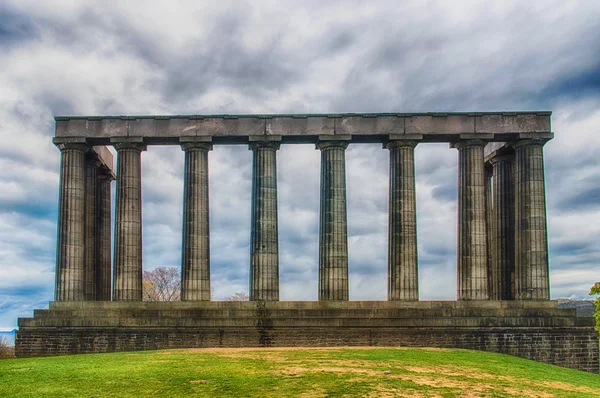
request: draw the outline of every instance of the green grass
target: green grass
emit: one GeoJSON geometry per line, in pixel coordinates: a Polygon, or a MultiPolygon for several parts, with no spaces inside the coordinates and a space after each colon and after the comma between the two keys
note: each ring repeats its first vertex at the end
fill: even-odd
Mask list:
{"type": "Polygon", "coordinates": [[[534,396],[583,397],[600,396],[600,376],[539,363],[505,355],[464,350],[371,348],[367,349],[335,348],[329,349],[208,349],[136,352],[4,360],[0,361],[0,396],[29,397],[48,397],[159,396],[172,397],[189,395],[222,397],[277,396],[337,397],[342,396],[431,396],[454,397],[469,392],[474,396],[534,396]]]}

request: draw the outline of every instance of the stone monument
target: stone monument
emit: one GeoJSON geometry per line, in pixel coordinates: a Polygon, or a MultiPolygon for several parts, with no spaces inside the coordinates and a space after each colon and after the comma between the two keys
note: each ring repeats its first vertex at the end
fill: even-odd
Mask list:
{"type": "Polygon", "coordinates": [[[268,346],[421,346],[466,348],[501,352],[591,372],[598,372],[598,338],[591,319],[577,318],[574,310],[560,309],[550,300],[543,147],[552,137],[550,112],[500,112],[485,113],[225,115],[57,117],[54,142],[61,152],[60,186],[55,297],[48,310],[35,310],[33,318],[20,318],[15,350],[19,357],[166,348],[268,346]],[[312,143],[321,153],[319,260],[318,302],[279,301],[278,213],[276,156],[281,144],[312,143]],[[210,231],[209,226],[208,157],[213,145],[246,144],[253,151],[252,178],[249,302],[210,302],[210,231]],[[349,301],[345,155],[348,144],[379,143],[389,151],[388,301],[349,301]],[[457,301],[419,301],[414,147],[432,142],[446,142],[458,151],[458,191],[457,301]],[[141,158],[148,145],[180,145],[185,154],[181,302],[142,302],[142,223],[141,158]],[[111,231],[111,181],[116,178],[116,215],[114,235],[111,231]],[[112,145],[117,151],[116,177],[112,157],[105,145],[112,145]],[[114,236],[114,260],[111,276],[111,243],[114,236]]]}

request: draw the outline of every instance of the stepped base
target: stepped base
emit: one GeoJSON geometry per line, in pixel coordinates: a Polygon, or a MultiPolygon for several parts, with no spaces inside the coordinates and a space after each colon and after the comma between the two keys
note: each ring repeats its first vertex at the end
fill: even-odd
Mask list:
{"type": "Polygon", "coordinates": [[[23,357],[178,348],[212,347],[333,346],[394,346],[460,348],[499,352],[566,367],[598,373],[598,337],[591,318],[577,318],[575,309],[558,309],[556,301],[458,301],[381,302],[371,301],[329,302],[51,302],[49,310],[35,310],[33,318],[20,318],[16,340],[16,356],[23,357]]]}

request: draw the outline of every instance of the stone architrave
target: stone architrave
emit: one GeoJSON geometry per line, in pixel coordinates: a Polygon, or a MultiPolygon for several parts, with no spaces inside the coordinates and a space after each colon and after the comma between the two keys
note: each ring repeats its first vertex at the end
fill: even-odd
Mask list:
{"type": "Polygon", "coordinates": [[[404,140],[394,140],[389,142],[385,146],[390,152],[389,187],[389,214],[388,237],[388,300],[393,301],[399,300],[410,301],[415,301],[419,299],[418,278],[417,227],[416,212],[416,197],[414,151],[418,141],[404,140]]]}
{"type": "Polygon", "coordinates": [[[319,252],[319,293],[318,297],[320,301],[333,300],[341,300],[345,301],[349,300],[348,277],[347,210],[346,193],[345,151],[349,144],[348,140],[342,140],[337,137],[334,139],[322,139],[316,146],[321,152],[320,207],[319,252]]]}
{"type": "Polygon", "coordinates": [[[97,279],[97,301],[110,301],[112,296],[111,264],[112,238],[111,224],[112,218],[112,182],[115,178],[114,174],[106,168],[100,167],[98,172],[97,187],[97,231],[96,235],[97,249],[96,275],[97,279]]]}
{"type": "Polygon", "coordinates": [[[458,246],[457,251],[458,293],[458,300],[489,300],[489,286],[488,277],[486,205],[485,194],[484,167],[484,141],[474,139],[460,141],[453,146],[459,150],[458,221],[458,246]]]}
{"type": "Polygon", "coordinates": [[[67,142],[55,139],[54,142],[61,152],[58,223],[56,280],[55,285],[55,301],[82,301],[86,299],[85,290],[85,155],[89,149],[84,140],[80,142],[67,142]]]}
{"type": "Polygon", "coordinates": [[[522,140],[513,144],[515,151],[514,177],[515,181],[515,227],[516,231],[515,246],[515,298],[521,300],[550,300],[549,283],[549,274],[545,188],[543,149],[545,141],[541,140],[522,140]]]}
{"type": "Polygon", "coordinates": [[[117,182],[116,205],[115,240],[113,291],[113,301],[141,301],[142,297],[142,218],[141,165],[141,152],[147,150],[141,139],[139,140],[113,142],[117,152],[117,182]]]}
{"type": "Polygon", "coordinates": [[[491,298],[497,300],[514,300],[514,290],[513,285],[515,266],[515,207],[514,184],[514,155],[507,154],[493,157],[490,161],[493,168],[493,196],[494,206],[492,215],[493,223],[493,244],[491,248],[494,252],[492,258],[492,272],[490,276],[493,286],[493,294],[491,298]]]}
{"type": "Polygon", "coordinates": [[[212,143],[204,141],[181,142],[181,147],[185,154],[183,232],[183,244],[181,282],[181,301],[207,301],[211,300],[210,275],[210,246],[209,223],[209,190],[208,153],[212,148],[212,143]]]}
{"type": "Polygon", "coordinates": [[[252,181],[251,226],[250,257],[250,301],[279,301],[279,270],[278,237],[277,182],[276,153],[281,143],[276,141],[259,141],[251,142],[249,147],[253,152],[252,181]]]}
{"type": "Polygon", "coordinates": [[[85,164],[85,293],[86,301],[97,301],[97,261],[98,257],[97,238],[97,194],[98,172],[100,164],[98,157],[94,151],[90,150],[86,155],[85,164]]]}

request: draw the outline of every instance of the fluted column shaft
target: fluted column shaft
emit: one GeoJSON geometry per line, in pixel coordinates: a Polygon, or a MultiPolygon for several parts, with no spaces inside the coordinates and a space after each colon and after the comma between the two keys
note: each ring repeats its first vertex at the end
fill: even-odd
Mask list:
{"type": "Polygon", "coordinates": [[[112,193],[111,185],[114,178],[112,172],[103,168],[99,169],[97,184],[97,231],[96,235],[97,247],[96,278],[97,276],[97,300],[102,301],[110,301],[112,296],[111,265],[112,234],[111,230],[112,210],[112,193]]]}
{"type": "Polygon", "coordinates": [[[96,154],[91,150],[86,156],[85,165],[85,271],[86,301],[95,301],[97,298],[97,253],[97,191],[98,171],[100,164],[96,154]]]}
{"type": "Polygon", "coordinates": [[[405,141],[399,140],[389,142],[386,146],[390,152],[389,193],[388,274],[388,300],[418,300],[419,296],[418,287],[418,270],[416,207],[414,149],[417,143],[413,141],[405,141]]]}
{"type": "Polygon", "coordinates": [[[250,301],[279,301],[279,271],[278,238],[277,184],[276,153],[280,146],[279,142],[255,142],[250,144],[250,148],[253,152],[252,184],[251,222],[250,265],[250,301]]]}
{"type": "Polygon", "coordinates": [[[484,166],[485,203],[486,211],[487,248],[487,258],[488,288],[490,300],[491,299],[497,300],[498,293],[496,286],[497,284],[494,279],[496,273],[493,271],[494,239],[494,227],[495,223],[493,218],[494,214],[494,209],[492,173],[491,167],[486,164],[484,166]]]}
{"type": "Polygon", "coordinates": [[[458,201],[458,246],[457,250],[458,276],[458,300],[484,300],[489,299],[487,267],[487,233],[484,170],[484,142],[477,140],[459,141],[455,146],[459,152],[459,178],[458,201]]]}
{"type": "Polygon", "coordinates": [[[349,300],[348,277],[347,213],[346,199],[345,151],[349,142],[339,141],[322,141],[317,144],[317,148],[321,150],[320,214],[319,267],[319,300],[349,300]]]}
{"type": "Polygon", "coordinates": [[[547,234],[543,149],[544,142],[525,140],[515,143],[515,168],[514,172],[515,184],[515,226],[516,230],[515,273],[515,291],[516,299],[541,300],[546,300],[550,299],[549,281],[547,234]]]}
{"type": "Polygon", "coordinates": [[[515,206],[513,169],[514,161],[514,155],[495,156],[491,161],[493,168],[493,197],[494,205],[492,218],[493,222],[493,244],[491,248],[494,252],[492,256],[492,272],[490,276],[493,288],[491,298],[497,300],[514,300],[513,284],[515,265],[515,206]]]}
{"type": "Polygon", "coordinates": [[[55,301],[81,301],[85,300],[85,172],[85,153],[89,150],[88,146],[81,144],[60,143],[56,145],[61,151],[61,159],[59,197],[59,211],[57,231],[57,257],[55,291],[55,301]]]}
{"type": "Polygon", "coordinates": [[[113,299],[117,301],[140,301],[142,297],[142,213],[141,190],[141,153],[146,147],[139,143],[122,142],[114,144],[118,153],[117,160],[117,183],[116,204],[115,249],[113,299]]]}
{"type": "Polygon", "coordinates": [[[212,148],[211,143],[201,142],[190,142],[181,145],[185,153],[183,232],[183,243],[181,285],[181,301],[207,301],[211,300],[210,281],[210,249],[209,226],[209,186],[208,163],[208,153],[212,148]]]}

